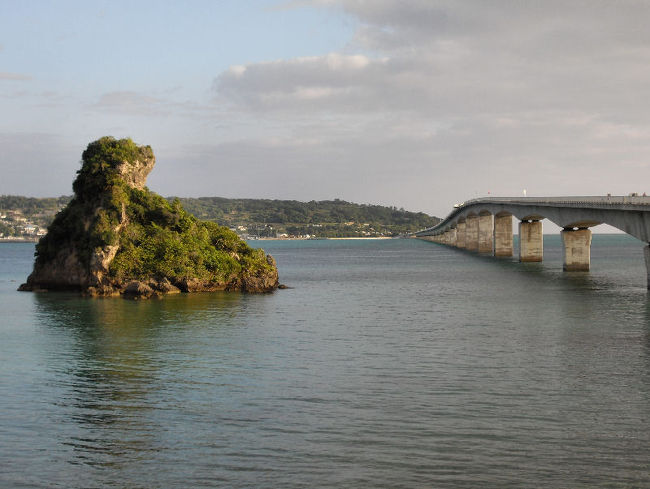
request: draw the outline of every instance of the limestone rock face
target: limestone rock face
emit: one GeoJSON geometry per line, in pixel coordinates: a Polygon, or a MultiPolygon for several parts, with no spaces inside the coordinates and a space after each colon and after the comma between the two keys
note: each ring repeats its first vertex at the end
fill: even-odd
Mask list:
{"type": "Polygon", "coordinates": [[[273,271],[270,273],[251,273],[245,274],[242,280],[241,289],[246,292],[255,292],[276,289],[279,285],[279,280],[277,268],[274,258],[270,255],[266,255],[266,261],[271,266],[273,271]]]}
{"type": "Polygon", "coordinates": [[[155,165],[155,158],[151,152],[151,155],[144,154],[138,159],[131,162],[124,160],[116,166],[117,171],[123,180],[132,187],[139,189],[144,189],[147,177],[155,165]]]}
{"type": "Polygon", "coordinates": [[[19,290],[78,290],[88,295],[121,295],[132,298],[145,298],[174,293],[225,290],[238,290],[246,292],[267,292],[278,288],[278,272],[273,258],[251,248],[232,232],[214,223],[202,222],[185,212],[178,202],[171,204],[146,188],[146,178],[155,165],[155,158],[150,146],[138,146],[129,139],[122,140],[106,137],[91,143],[82,155],[82,166],[73,185],[75,194],[70,204],[57,215],[48,232],[37,245],[36,258],[33,272],[19,290]]]}
{"type": "Polygon", "coordinates": [[[28,277],[27,282],[18,288],[22,291],[45,290],[53,289],[64,290],[78,290],[92,285],[93,280],[89,271],[85,267],[81,266],[77,251],[72,247],[59,250],[54,258],[46,263],[35,262],[33,273],[28,277]]]}

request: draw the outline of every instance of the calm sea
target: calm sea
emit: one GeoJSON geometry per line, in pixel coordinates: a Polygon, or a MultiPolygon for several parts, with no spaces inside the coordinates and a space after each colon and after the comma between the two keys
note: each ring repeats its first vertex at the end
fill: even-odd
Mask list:
{"type": "Polygon", "coordinates": [[[118,299],[85,299],[72,294],[33,294],[14,291],[31,270],[33,245],[0,243],[0,488],[192,488],[196,487],[309,488],[591,488],[595,487],[650,488],[650,303],[641,243],[624,235],[595,235],[592,250],[592,272],[563,274],[558,236],[546,236],[543,264],[524,264],[480,256],[417,240],[260,242],[278,261],[282,282],[293,288],[268,295],[213,294],[183,295],[139,303],[118,299]]]}

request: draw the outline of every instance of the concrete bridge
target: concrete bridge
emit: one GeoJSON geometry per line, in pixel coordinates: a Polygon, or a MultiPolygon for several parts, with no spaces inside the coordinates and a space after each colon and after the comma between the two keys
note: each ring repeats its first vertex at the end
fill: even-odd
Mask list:
{"type": "Polygon", "coordinates": [[[564,252],[563,270],[568,271],[588,271],[590,267],[591,227],[605,223],[621,230],[637,238],[646,244],[644,249],[646,266],[648,273],[648,289],[650,286],[650,196],[605,196],[601,197],[559,197],[479,198],[455,205],[453,211],[436,226],[415,233],[416,237],[481,253],[491,254],[498,257],[513,257],[513,216],[519,220],[519,258],[521,262],[541,262],[543,258],[542,220],[547,219],[560,226],[564,252]]]}

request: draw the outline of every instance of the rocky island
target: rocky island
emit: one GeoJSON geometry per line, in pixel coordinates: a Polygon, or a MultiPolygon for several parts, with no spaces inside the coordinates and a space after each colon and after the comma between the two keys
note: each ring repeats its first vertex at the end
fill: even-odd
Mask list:
{"type": "Polygon", "coordinates": [[[199,220],[184,210],[179,201],[169,202],[146,188],[145,182],[156,161],[151,146],[139,146],[131,140],[104,137],[89,144],[82,156],[82,165],[73,184],[74,195],[71,201],[56,217],[36,246],[34,270],[19,290],[27,291],[50,290],[76,290],[91,296],[118,296],[144,298],[172,293],[229,290],[247,292],[268,292],[278,288],[278,273],[274,259],[261,250],[250,247],[232,231],[213,222],[199,220]]]}

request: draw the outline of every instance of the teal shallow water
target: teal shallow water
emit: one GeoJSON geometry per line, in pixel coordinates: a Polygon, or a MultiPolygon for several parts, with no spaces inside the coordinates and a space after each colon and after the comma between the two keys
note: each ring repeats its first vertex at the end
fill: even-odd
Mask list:
{"type": "Polygon", "coordinates": [[[545,240],[545,263],[532,265],[488,258],[417,240],[261,242],[278,260],[282,282],[294,288],[267,295],[204,294],[141,302],[84,299],[72,294],[33,294],[14,291],[31,269],[33,245],[0,243],[0,487],[130,488],[241,487],[271,488],[338,487],[585,487],[650,487],[650,307],[641,243],[626,236],[594,236],[591,273],[563,274],[558,237],[545,240]]]}

